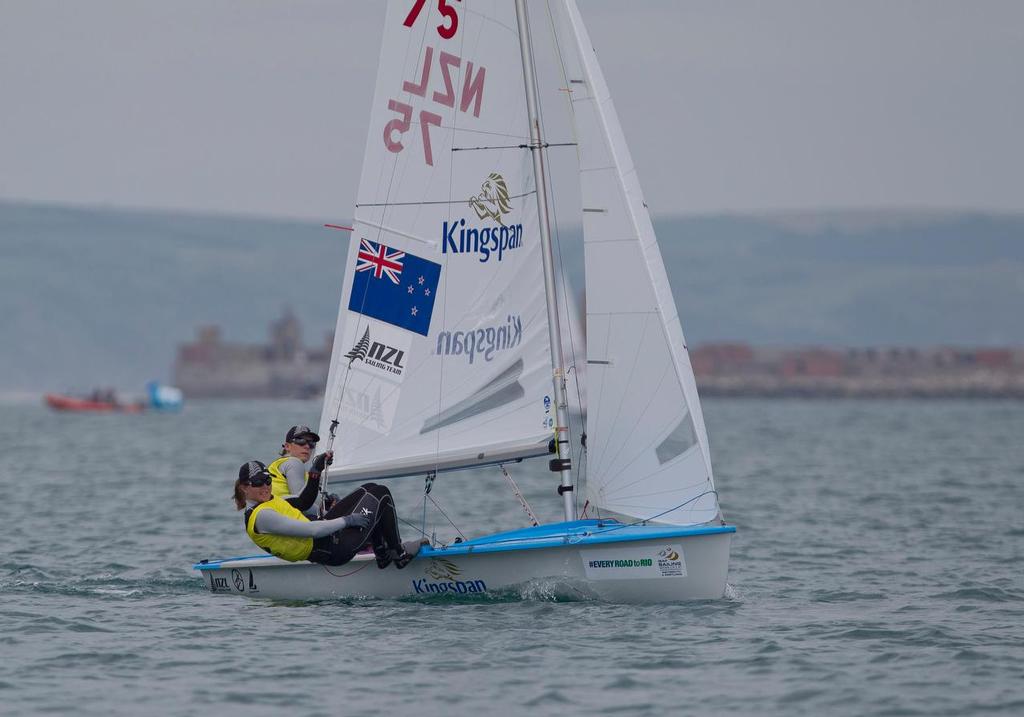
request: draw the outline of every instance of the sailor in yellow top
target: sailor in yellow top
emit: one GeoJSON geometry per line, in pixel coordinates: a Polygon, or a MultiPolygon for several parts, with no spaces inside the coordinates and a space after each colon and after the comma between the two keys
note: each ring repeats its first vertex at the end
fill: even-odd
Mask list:
{"type": "Polygon", "coordinates": [[[346,564],[365,545],[372,544],[379,568],[383,568],[392,563],[401,568],[414,558],[420,547],[420,541],[401,542],[393,498],[386,487],[370,483],[365,484],[349,495],[339,500],[323,519],[308,519],[303,511],[311,506],[319,491],[321,473],[332,457],[329,451],[316,457],[305,486],[298,496],[285,498],[271,495],[272,476],[266,466],[257,460],[241,465],[235,485],[234,497],[237,509],[243,510],[246,532],[256,545],[275,556],[292,562],[304,560],[330,565],[346,564]]]}
{"type": "MultiPolygon", "coordinates": [[[[302,492],[308,477],[305,466],[309,461],[320,439],[318,435],[305,425],[295,425],[288,430],[279,457],[267,466],[272,478],[272,495],[282,497],[297,496],[302,492]]],[[[323,511],[321,498],[319,494],[311,507],[303,512],[309,517],[319,516],[323,511]]]]}

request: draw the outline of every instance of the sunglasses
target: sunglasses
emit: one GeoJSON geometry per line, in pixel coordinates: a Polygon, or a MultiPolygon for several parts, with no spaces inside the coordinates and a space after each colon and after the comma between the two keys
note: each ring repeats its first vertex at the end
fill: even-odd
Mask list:
{"type": "Polygon", "coordinates": [[[317,445],[317,441],[305,438],[296,438],[289,442],[295,445],[302,447],[308,446],[312,447],[317,445]]]}
{"type": "Polygon", "coordinates": [[[260,487],[270,485],[272,484],[272,478],[267,475],[255,475],[242,482],[252,487],[260,487]]]}

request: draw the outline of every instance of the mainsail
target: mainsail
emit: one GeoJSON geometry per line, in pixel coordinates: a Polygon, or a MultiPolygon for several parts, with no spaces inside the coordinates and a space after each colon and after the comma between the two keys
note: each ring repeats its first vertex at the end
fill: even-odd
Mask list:
{"type": "Polygon", "coordinates": [[[500,0],[459,4],[403,0],[388,3],[376,88],[348,258],[339,273],[342,294],[321,421],[321,436],[335,435],[332,480],[409,475],[544,454],[553,431],[551,364],[541,263],[535,182],[530,154],[523,146],[529,136],[514,5],[500,0]]]}
{"type": "Polygon", "coordinates": [[[708,522],[719,515],[705,428],[684,337],[656,239],[640,186],[606,83],[574,0],[565,0],[554,16],[578,145],[583,209],[586,282],[587,380],[587,499],[603,512],[664,523],[687,524],[708,522]]]}

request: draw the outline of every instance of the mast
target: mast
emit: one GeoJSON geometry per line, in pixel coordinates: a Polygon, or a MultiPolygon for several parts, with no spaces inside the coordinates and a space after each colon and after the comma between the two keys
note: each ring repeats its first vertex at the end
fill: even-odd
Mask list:
{"type": "Polygon", "coordinates": [[[530,144],[536,181],[537,198],[549,336],[551,351],[552,375],[556,406],[555,445],[557,458],[550,462],[551,469],[560,473],[561,483],[558,490],[563,499],[565,521],[572,521],[576,519],[571,472],[567,410],[567,396],[555,285],[554,268],[547,198],[545,170],[542,153],[543,145],[539,121],[537,92],[534,77],[534,67],[525,0],[516,0],[516,11],[530,131],[530,144]]]}

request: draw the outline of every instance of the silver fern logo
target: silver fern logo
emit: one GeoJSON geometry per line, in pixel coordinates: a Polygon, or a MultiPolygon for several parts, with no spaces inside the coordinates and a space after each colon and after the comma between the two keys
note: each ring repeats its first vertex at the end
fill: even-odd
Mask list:
{"type": "Polygon", "coordinates": [[[349,360],[349,368],[355,360],[360,360],[365,361],[370,342],[370,338],[369,327],[367,327],[362,337],[352,348],[349,352],[343,356],[349,360]]]}
{"type": "Polygon", "coordinates": [[[386,412],[379,381],[368,391],[353,389],[347,390],[344,395],[344,403],[350,418],[361,425],[380,433],[385,433],[390,430],[393,410],[386,412]]]}

